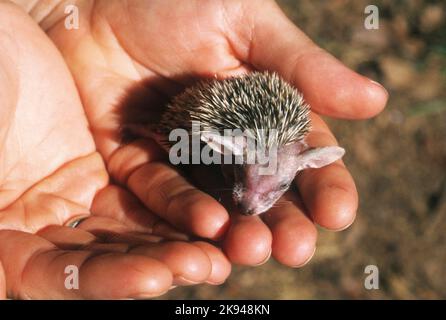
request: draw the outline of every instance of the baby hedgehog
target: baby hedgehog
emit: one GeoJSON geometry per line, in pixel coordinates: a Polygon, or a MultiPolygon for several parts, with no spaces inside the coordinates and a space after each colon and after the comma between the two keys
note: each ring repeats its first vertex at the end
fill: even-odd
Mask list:
{"type": "Polygon", "coordinates": [[[246,75],[220,80],[203,81],[187,89],[173,99],[162,116],[158,132],[166,137],[173,129],[181,128],[192,134],[192,121],[198,121],[200,138],[203,145],[207,145],[215,152],[223,154],[231,153],[236,156],[242,156],[242,162],[220,165],[227,184],[231,187],[233,200],[243,215],[255,215],[265,212],[288,190],[297,172],[307,168],[319,168],[340,159],[344,154],[344,149],[336,146],[317,148],[309,148],[305,142],[305,138],[310,129],[310,106],[305,102],[302,94],[275,73],[267,72],[253,72],[246,75]],[[249,150],[247,140],[224,135],[225,129],[238,129],[256,143],[256,155],[261,149],[271,162],[271,155],[276,157],[274,171],[266,175],[263,171],[269,162],[248,162],[246,154],[249,150]]]}

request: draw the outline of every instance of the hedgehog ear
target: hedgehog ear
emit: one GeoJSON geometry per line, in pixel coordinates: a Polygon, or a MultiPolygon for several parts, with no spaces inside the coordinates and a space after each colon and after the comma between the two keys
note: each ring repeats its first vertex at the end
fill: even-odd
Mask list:
{"type": "Polygon", "coordinates": [[[246,144],[244,138],[240,136],[231,136],[221,135],[217,132],[201,132],[201,140],[207,144],[211,149],[221,154],[227,155],[231,154],[235,156],[242,156],[246,144]]]}
{"type": "Polygon", "coordinates": [[[345,154],[345,150],[343,148],[336,146],[330,146],[328,147],[323,147],[310,149],[304,152],[298,156],[297,160],[297,164],[298,168],[297,171],[303,170],[309,168],[320,168],[338,160],[345,154]]]}

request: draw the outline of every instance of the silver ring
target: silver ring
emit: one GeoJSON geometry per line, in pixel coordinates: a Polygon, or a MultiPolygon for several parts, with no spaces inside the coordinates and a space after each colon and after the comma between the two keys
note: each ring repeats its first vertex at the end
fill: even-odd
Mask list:
{"type": "Polygon", "coordinates": [[[71,228],[75,228],[82,222],[87,218],[90,216],[88,215],[81,215],[83,216],[78,216],[67,221],[64,225],[71,228]]]}

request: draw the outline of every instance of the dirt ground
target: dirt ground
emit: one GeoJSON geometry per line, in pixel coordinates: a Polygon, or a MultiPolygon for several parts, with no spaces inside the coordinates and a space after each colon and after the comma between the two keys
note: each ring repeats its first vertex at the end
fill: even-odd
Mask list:
{"type": "Polygon", "coordinates": [[[228,281],[222,286],[201,286],[175,289],[161,298],[210,299],[368,299],[433,299],[446,298],[446,110],[446,3],[442,1],[414,0],[398,1],[383,0],[373,2],[380,10],[380,30],[365,30],[364,25],[364,8],[371,2],[350,0],[314,1],[279,0],[280,4],[290,18],[298,25],[317,43],[353,69],[382,83],[389,90],[390,98],[387,109],[373,120],[355,122],[329,119],[329,122],[341,144],[347,151],[345,161],[356,181],[360,197],[360,206],[356,222],[346,231],[335,233],[320,229],[317,251],[312,261],[301,269],[286,268],[272,261],[260,267],[235,267],[228,281]],[[371,264],[378,266],[380,274],[379,290],[365,290],[364,285],[364,267],[371,264]]]}

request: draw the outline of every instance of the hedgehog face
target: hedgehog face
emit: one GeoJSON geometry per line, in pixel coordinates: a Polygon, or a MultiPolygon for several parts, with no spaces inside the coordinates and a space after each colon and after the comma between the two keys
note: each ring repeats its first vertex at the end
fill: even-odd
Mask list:
{"type": "Polygon", "coordinates": [[[305,145],[301,143],[289,144],[278,149],[277,158],[277,166],[275,172],[271,174],[261,174],[261,170],[265,165],[256,164],[224,165],[222,169],[228,183],[232,186],[233,194],[233,200],[243,215],[258,215],[270,209],[276,202],[289,188],[292,183],[297,172],[307,168],[319,168],[329,164],[341,158],[344,153],[344,149],[337,147],[326,147],[304,150],[305,145]]]}
{"type": "Polygon", "coordinates": [[[272,207],[276,202],[289,188],[294,178],[298,168],[298,162],[296,161],[296,153],[289,154],[285,148],[280,148],[277,153],[277,163],[273,172],[265,174],[265,168],[270,164],[251,164],[233,165],[228,168],[232,172],[230,181],[232,182],[233,194],[233,200],[243,215],[257,215],[266,211],[272,207]]]}
{"type": "Polygon", "coordinates": [[[233,170],[238,171],[238,176],[244,177],[239,180],[236,179],[233,185],[233,200],[243,215],[257,215],[269,210],[289,188],[297,171],[291,167],[279,167],[276,175],[259,175],[259,165],[245,165],[239,166],[235,165],[233,170]]]}

